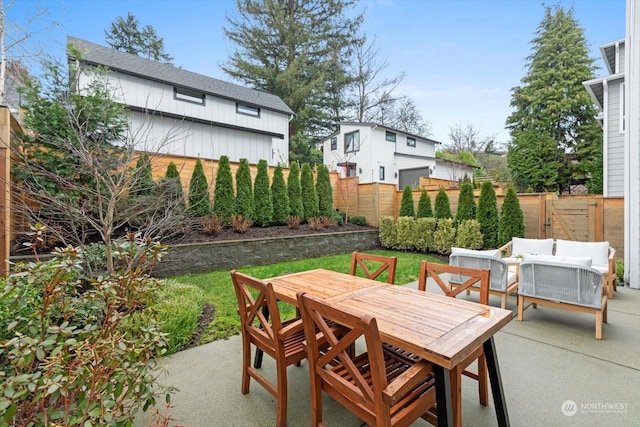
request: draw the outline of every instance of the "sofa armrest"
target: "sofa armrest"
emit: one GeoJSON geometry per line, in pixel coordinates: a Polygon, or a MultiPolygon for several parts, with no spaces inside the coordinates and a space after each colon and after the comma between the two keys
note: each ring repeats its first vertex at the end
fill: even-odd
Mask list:
{"type": "Polygon", "coordinates": [[[498,248],[499,253],[502,258],[506,257],[510,257],[512,254],[512,241],[509,241],[509,242],[502,246],[498,248]]]}

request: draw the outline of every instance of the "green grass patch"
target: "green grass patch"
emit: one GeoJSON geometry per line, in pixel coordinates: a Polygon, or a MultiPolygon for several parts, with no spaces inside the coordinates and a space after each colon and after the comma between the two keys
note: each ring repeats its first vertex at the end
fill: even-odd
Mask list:
{"type": "MultiPolygon", "coordinates": [[[[172,279],[184,284],[196,286],[203,291],[205,300],[209,302],[214,308],[214,319],[210,324],[200,340],[200,344],[226,338],[239,333],[239,318],[237,312],[237,301],[230,275],[228,270],[202,274],[178,276],[172,279]]],[[[316,269],[327,269],[340,272],[348,273],[350,268],[351,253],[316,258],[285,262],[265,266],[245,267],[238,270],[258,278],[263,279],[284,274],[316,269]]],[[[398,263],[396,271],[396,284],[406,284],[417,280],[420,262],[426,260],[433,262],[442,262],[437,258],[423,254],[381,250],[367,251],[367,253],[398,257],[398,263]]],[[[286,319],[293,316],[295,312],[295,307],[281,303],[281,309],[282,317],[286,319]]],[[[385,276],[380,280],[386,280],[385,276]]]]}

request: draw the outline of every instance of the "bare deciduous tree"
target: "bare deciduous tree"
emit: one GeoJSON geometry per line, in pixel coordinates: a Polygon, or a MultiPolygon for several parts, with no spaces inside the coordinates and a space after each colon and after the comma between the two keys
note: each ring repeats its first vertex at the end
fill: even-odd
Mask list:
{"type": "Polygon", "coordinates": [[[494,153],[500,149],[499,144],[495,141],[496,135],[491,135],[484,137],[480,137],[480,131],[471,124],[464,125],[464,128],[460,122],[458,124],[449,127],[449,135],[450,142],[447,146],[449,152],[456,153],[462,151],[466,151],[472,153],[477,153],[481,152],[494,153]]]}

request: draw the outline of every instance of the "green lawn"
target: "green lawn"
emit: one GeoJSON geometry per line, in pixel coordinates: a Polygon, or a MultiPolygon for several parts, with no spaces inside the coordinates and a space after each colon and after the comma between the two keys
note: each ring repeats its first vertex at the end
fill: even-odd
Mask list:
{"type": "MultiPolygon", "coordinates": [[[[229,271],[225,270],[203,274],[179,276],[172,278],[179,282],[196,286],[204,291],[206,300],[214,307],[215,317],[202,337],[200,344],[226,338],[235,334],[239,333],[239,321],[237,313],[237,302],[229,271]]],[[[262,279],[289,273],[321,268],[348,273],[351,259],[351,253],[329,256],[319,258],[285,262],[266,266],[247,267],[238,269],[243,272],[262,279]]],[[[435,262],[442,262],[438,259],[424,254],[409,253],[395,251],[378,250],[365,252],[376,254],[399,257],[396,273],[396,284],[405,284],[417,280],[420,262],[424,260],[435,262]]],[[[294,314],[294,308],[283,304],[281,308],[283,317],[288,317],[294,314]]]]}

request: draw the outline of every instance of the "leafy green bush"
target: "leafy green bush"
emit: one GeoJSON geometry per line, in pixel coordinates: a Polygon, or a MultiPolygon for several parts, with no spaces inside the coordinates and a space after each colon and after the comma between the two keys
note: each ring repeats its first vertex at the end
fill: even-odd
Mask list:
{"type": "Polygon", "coordinates": [[[434,214],[435,218],[440,219],[452,218],[449,198],[446,192],[443,187],[440,187],[438,194],[436,195],[435,202],[434,214]]]}
{"type": "Polygon", "coordinates": [[[399,217],[415,217],[415,213],[413,196],[411,187],[407,185],[404,189],[403,192],[399,214],[399,217]]]}
{"type": "Polygon", "coordinates": [[[191,215],[197,217],[208,215],[211,211],[210,197],[207,180],[206,178],[201,160],[198,157],[190,180],[188,202],[188,210],[191,215]]]}
{"type": "Polygon", "coordinates": [[[616,276],[619,284],[624,284],[624,260],[622,259],[616,259],[616,276]]]}
{"type": "Polygon", "coordinates": [[[389,248],[389,249],[397,247],[397,229],[393,217],[389,216],[384,216],[380,218],[379,231],[379,236],[380,244],[385,248],[389,248]]]}
{"type": "Polygon", "coordinates": [[[428,194],[425,190],[422,190],[421,194],[419,199],[417,212],[416,217],[421,218],[433,217],[433,213],[432,209],[430,196],[428,194]]]}
{"type": "Polygon", "coordinates": [[[396,248],[402,250],[413,250],[415,247],[416,225],[415,219],[412,217],[406,216],[402,216],[398,218],[396,226],[397,232],[397,243],[396,248]]]}
{"type": "Polygon", "coordinates": [[[453,220],[449,218],[438,219],[436,230],[434,234],[434,242],[432,248],[436,252],[443,254],[451,254],[451,247],[454,246],[455,240],[456,230],[453,226],[453,220]]]}
{"type": "Polygon", "coordinates": [[[350,216],[349,219],[349,223],[356,225],[364,226],[367,225],[366,218],[363,216],[350,216]]]}
{"type": "MultiPolygon", "coordinates": [[[[128,324],[130,316],[154,303],[161,282],[144,274],[141,269],[133,269],[124,274],[107,275],[91,280],[79,280],[83,259],[82,250],[75,248],[56,249],[52,260],[16,265],[0,295],[0,304],[10,310],[4,310],[0,322],[8,327],[2,329],[0,356],[0,412],[6,425],[58,425],[75,426],[98,425],[130,425],[137,411],[145,411],[154,404],[159,395],[166,392],[168,402],[172,390],[161,387],[157,382],[159,372],[154,369],[153,360],[166,352],[166,341],[152,313],[144,327],[128,324]]],[[[163,251],[156,251],[157,246],[135,241],[139,252],[144,252],[147,258],[158,260],[163,251]]]]}
{"type": "Polygon", "coordinates": [[[480,224],[480,226],[483,237],[484,246],[488,248],[498,248],[498,232],[499,218],[496,195],[491,182],[487,181],[482,184],[477,211],[477,219],[480,224]]]}
{"type": "Polygon", "coordinates": [[[257,173],[254,184],[255,218],[255,224],[261,227],[266,227],[272,224],[273,220],[273,204],[268,173],[268,165],[266,160],[259,160],[257,167],[257,173]]]}
{"type": "Polygon", "coordinates": [[[280,225],[286,224],[289,213],[289,197],[284,179],[282,166],[278,165],[274,171],[273,179],[271,187],[271,191],[273,208],[273,224],[280,225]]]}
{"type": "Polygon", "coordinates": [[[513,187],[509,187],[503,201],[502,209],[498,225],[498,246],[502,246],[512,240],[513,237],[517,237],[524,238],[525,229],[524,216],[520,206],[518,198],[514,188],[513,187]]]}
{"type": "Polygon", "coordinates": [[[213,214],[218,217],[222,218],[224,226],[229,226],[231,223],[231,218],[235,212],[235,200],[232,175],[228,156],[222,155],[219,160],[216,176],[214,193],[213,214]]]}
{"type": "Polygon", "coordinates": [[[437,223],[437,219],[432,217],[428,217],[426,218],[418,218],[416,221],[416,228],[415,245],[416,249],[422,252],[429,252],[433,246],[434,240],[434,234],[436,229],[437,223]]]}
{"type": "Polygon", "coordinates": [[[457,231],[456,242],[455,246],[463,248],[474,249],[482,249],[483,241],[479,223],[475,219],[463,220],[458,226],[457,231]]]}
{"type": "MultiPolygon", "coordinates": [[[[236,171],[236,197],[235,214],[243,217],[243,219],[253,221],[255,214],[255,204],[252,187],[252,180],[249,165],[246,158],[240,159],[238,168],[236,171]]],[[[233,222],[233,215],[232,217],[232,224],[233,222]]]]}

